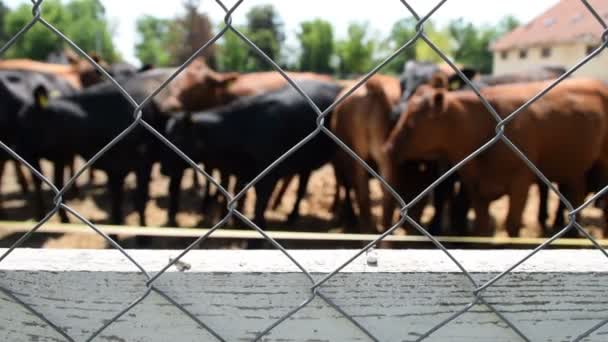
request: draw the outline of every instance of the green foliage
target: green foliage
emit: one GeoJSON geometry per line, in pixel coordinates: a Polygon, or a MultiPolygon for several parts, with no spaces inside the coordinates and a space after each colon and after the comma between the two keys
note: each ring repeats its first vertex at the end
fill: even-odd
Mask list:
{"type": "Polygon", "coordinates": [[[484,26],[482,27],[475,27],[471,22],[466,22],[462,19],[452,21],[448,26],[449,31],[454,43],[453,55],[456,61],[460,63],[478,68],[481,73],[487,74],[492,72],[493,56],[490,50],[490,44],[499,37],[517,27],[519,23],[513,16],[506,17],[495,27],[484,26]]]}
{"type": "MultiPolygon", "coordinates": [[[[59,0],[45,0],[42,5],[44,18],[72,40],[86,52],[96,52],[109,62],[116,61],[119,57],[114,46],[111,33],[105,13],[105,9],[99,0],[72,0],[65,4],[59,0]]],[[[44,61],[51,52],[61,51],[66,45],[61,39],[41,24],[37,24],[20,39],[7,51],[6,56],[14,58],[30,58],[44,61]]],[[[3,21],[4,31],[9,36],[15,33],[32,20],[31,4],[23,4],[14,10],[7,13],[3,21]]]]}
{"type": "MultiPolygon", "coordinates": [[[[431,42],[441,51],[448,56],[451,56],[452,52],[451,39],[449,31],[446,29],[436,27],[433,22],[430,21],[424,25],[424,32],[431,42]]],[[[415,47],[416,59],[422,61],[429,61],[438,63],[445,62],[424,40],[418,40],[415,47]]]]}
{"type": "MultiPolygon", "coordinates": [[[[184,14],[172,19],[163,19],[151,16],[140,17],[137,21],[138,42],[135,47],[136,55],[143,64],[152,64],[159,66],[178,65],[185,61],[203,45],[211,39],[213,35],[211,22],[206,14],[198,12],[198,1],[194,0],[184,1],[184,14]]],[[[210,45],[202,53],[202,57],[204,57],[209,65],[215,66],[215,45],[210,45]]]]}
{"type": "MultiPolygon", "coordinates": [[[[393,26],[389,36],[382,49],[391,53],[399,49],[414,37],[416,33],[415,26],[417,21],[413,18],[408,18],[397,21],[393,26]]],[[[416,50],[415,45],[411,45],[403,51],[390,62],[385,68],[386,72],[397,74],[401,73],[404,65],[407,61],[416,59],[416,50]]]]}
{"type": "Polygon", "coordinates": [[[301,29],[298,35],[301,47],[301,52],[299,64],[299,69],[305,71],[314,71],[324,73],[332,73],[331,61],[334,50],[333,29],[329,22],[320,19],[316,19],[311,21],[306,21],[301,23],[301,29]]]}
{"type": "Polygon", "coordinates": [[[136,56],[140,60],[142,64],[152,64],[161,67],[170,65],[171,61],[171,56],[165,47],[169,44],[171,20],[161,19],[151,16],[143,16],[138,19],[136,23],[136,28],[139,37],[135,49],[136,56]]]}
{"type": "MultiPolygon", "coordinates": [[[[222,44],[219,46],[218,63],[219,70],[224,71],[235,71],[242,72],[249,71],[249,67],[248,63],[249,59],[249,49],[239,37],[231,31],[228,31],[222,38],[222,44]]],[[[239,31],[246,30],[242,27],[238,27],[239,31]]]]}
{"type": "MultiPolygon", "coordinates": [[[[280,56],[282,44],[285,38],[283,27],[278,14],[272,5],[261,5],[252,7],[246,15],[247,20],[246,31],[247,37],[255,44],[269,57],[274,61],[280,63],[280,56]]],[[[270,70],[273,68],[265,61],[252,49],[248,48],[248,69],[259,70],[270,70]]]]}
{"type": "Polygon", "coordinates": [[[376,45],[373,38],[368,37],[368,23],[351,23],[348,28],[348,34],[345,40],[338,41],[336,46],[338,59],[338,71],[341,75],[345,76],[353,74],[361,74],[373,69],[374,56],[376,45]]]}

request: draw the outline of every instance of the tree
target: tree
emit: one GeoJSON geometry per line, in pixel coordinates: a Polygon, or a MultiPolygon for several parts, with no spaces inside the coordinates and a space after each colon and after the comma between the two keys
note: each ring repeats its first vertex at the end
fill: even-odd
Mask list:
{"type": "MultiPolygon", "coordinates": [[[[185,16],[176,19],[171,27],[172,32],[169,35],[171,36],[169,48],[172,58],[174,64],[182,63],[213,37],[212,25],[209,18],[206,14],[198,12],[199,0],[184,0],[185,16]]],[[[201,56],[204,57],[209,65],[215,66],[215,45],[210,45],[202,52],[201,56]]]]}
{"type": "MultiPolygon", "coordinates": [[[[59,0],[45,0],[42,5],[42,10],[44,14],[44,18],[72,40],[86,52],[96,52],[107,61],[112,62],[119,58],[112,40],[112,34],[105,13],[105,9],[99,0],[72,0],[65,5],[59,0]]],[[[33,27],[7,51],[6,57],[19,58],[30,58],[44,61],[51,52],[62,51],[66,44],[63,40],[42,25],[38,24],[33,27]]],[[[9,37],[27,24],[32,19],[31,4],[23,4],[14,10],[7,13],[4,22],[4,31],[9,37]]]]}
{"type": "Polygon", "coordinates": [[[302,22],[300,32],[297,34],[300,41],[301,51],[299,65],[299,69],[305,71],[312,71],[324,73],[332,73],[331,59],[334,52],[333,29],[329,22],[319,19],[302,22]]]}
{"type": "MultiPolygon", "coordinates": [[[[235,34],[231,31],[227,31],[222,38],[223,44],[219,45],[218,64],[218,69],[222,71],[234,71],[243,72],[248,71],[248,48],[242,40],[235,34]]],[[[246,30],[242,26],[239,30],[246,30]]]]}
{"type": "MultiPolygon", "coordinates": [[[[161,66],[181,64],[186,60],[213,37],[212,25],[209,18],[206,14],[198,12],[199,0],[185,0],[184,5],[184,14],[174,19],[163,19],[150,16],[143,16],[137,20],[138,41],[135,48],[137,56],[143,64],[153,64],[161,66]]],[[[215,66],[215,45],[210,45],[201,54],[210,66],[215,66]]]]}
{"type": "Polygon", "coordinates": [[[135,47],[135,54],[142,64],[149,64],[161,67],[170,65],[172,61],[172,56],[165,48],[168,43],[171,30],[171,21],[166,19],[161,19],[149,15],[138,18],[136,25],[136,29],[139,37],[135,47]]]}
{"type": "Polygon", "coordinates": [[[372,69],[374,60],[373,58],[376,47],[374,40],[367,37],[368,23],[351,23],[348,28],[347,39],[337,42],[338,69],[339,73],[344,76],[355,74],[362,74],[372,69]]]}
{"type": "Polygon", "coordinates": [[[492,72],[493,56],[490,50],[490,44],[500,36],[518,26],[518,21],[514,17],[510,16],[502,19],[496,27],[483,26],[478,28],[469,22],[465,22],[462,18],[450,22],[448,26],[450,34],[454,42],[454,57],[457,62],[478,68],[480,72],[486,74],[492,72]]]}
{"type": "Polygon", "coordinates": [[[108,26],[108,19],[105,12],[105,9],[100,0],[71,0],[66,6],[68,20],[65,24],[65,33],[81,48],[86,52],[94,51],[108,61],[112,62],[118,59],[118,55],[112,40],[112,35],[111,30],[108,26]]]}
{"type": "Polygon", "coordinates": [[[6,17],[9,12],[9,8],[5,5],[3,1],[0,0],[0,42],[7,42],[10,37],[6,31],[5,32],[5,27],[6,17]]]}
{"type": "MultiPolygon", "coordinates": [[[[271,5],[261,5],[252,7],[246,15],[247,22],[246,29],[247,37],[257,46],[270,58],[277,63],[282,63],[279,59],[281,51],[281,46],[285,39],[283,29],[283,25],[275,8],[271,5]]],[[[253,70],[269,70],[273,68],[256,53],[250,47],[248,53],[249,57],[248,64],[248,69],[253,70]]]]}
{"type": "MultiPolygon", "coordinates": [[[[415,36],[416,32],[415,26],[417,21],[413,18],[408,18],[397,21],[392,28],[389,37],[385,43],[384,49],[392,53],[403,46],[415,36]]],[[[403,51],[397,56],[385,67],[388,72],[399,74],[403,71],[404,66],[407,61],[416,59],[416,49],[415,45],[411,45],[403,51]]]]}
{"type": "MultiPolygon", "coordinates": [[[[451,38],[448,30],[443,28],[439,29],[433,22],[429,21],[424,26],[424,32],[430,41],[441,51],[448,56],[450,56],[452,52],[451,38]]],[[[424,41],[420,39],[416,43],[415,52],[416,50],[416,59],[422,61],[429,61],[439,63],[444,62],[443,58],[424,41]]]]}

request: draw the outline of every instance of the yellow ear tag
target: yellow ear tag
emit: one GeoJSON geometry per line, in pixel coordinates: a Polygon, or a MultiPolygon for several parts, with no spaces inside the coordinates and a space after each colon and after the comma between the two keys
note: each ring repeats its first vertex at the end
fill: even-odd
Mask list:
{"type": "Polygon", "coordinates": [[[57,98],[61,96],[61,92],[57,90],[52,90],[49,95],[50,98],[57,98]]]}
{"type": "Polygon", "coordinates": [[[459,88],[459,83],[458,81],[455,81],[451,82],[449,86],[449,90],[453,91],[454,90],[458,90],[459,88]]]}
{"type": "Polygon", "coordinates": [[[37,101],[41,108],[45,108],[48,107],[49,101],[48,97],[47,97],[43,95],[39,95],[38,97],[38,101],[37,101]]]}

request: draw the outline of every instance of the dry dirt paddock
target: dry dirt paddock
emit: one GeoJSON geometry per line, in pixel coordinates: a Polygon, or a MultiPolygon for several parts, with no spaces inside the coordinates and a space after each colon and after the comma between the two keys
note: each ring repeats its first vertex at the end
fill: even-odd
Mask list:
{"type": "MultiPolygon", "coordinates": [[[[287,226],[284,222],[293,205],[297,184],[293,181],[278,210],[268,210],[266,214],[270,229],[297,231],[329,232],[341,232],[344,228],[337,225],[330,210],[334,193],[334,180],[332,167],[327,165],[313,174],[308,189],[308,194],[301,205],[301,218],[291,226],[287,226]]],[[[82,188],[80,197],[67,200],[67,204],[95,223],[107,223],[107,211],[110,207],[109,196],[105,187],[105,174],[97,170],[94,184],[88,183],[88,173],[83,173],[78,182],[82,188]]],[[[33,221],[32,195],[24,196],[17,185],[13,165],[9,163],[2,180],[2,196],[4,212],[3,220],[17,221],[28,220],[33,221]]],[[[181,209],[177,218],[180,227],[211,227],[219,218],[219,207],[204,216],[200,213],[201,195],[192,186],[192,170],[187,170],[181,187],[188,190],[182,192],[181,209]]],[[[148,203],[146,211],[148,226],[164,226],[166,218],[168,178],[161,175],[157,164],[154,169],[150,191],[151,199],[148,203]]],[[[52,248],[102,248],[107,247],[103,238],[91,235],[67,234],[41,238],[34,237],[25,245],[52,248]]],[[[539,198],[537,189],[534,185],[530,190],[529,197],[524,219],[525,227],[521,233],[522,237],[535,237],[540,235],[540,228],[536,222],[537,211],[539,198]]],[[[603,217],[601,210],[591,207],[583,210],[583,224],[597,237],[602,237],[603,217]]],[[[131,200],[135,183],[134,176],[129,176],[126,183],[127,193],[125,203],[126,225],[138,225],[138,215],[134,212],[131,200]]],[[[491,211],[496,221],[498,235],[507,235],[502,226],[508,206],[507,198],[503,197],[492,204],[491,211]]],[[[381,190],[378,181],[372,181],[373,214],[379,219],[381,213],[381,190]]],[[[3,232],[0,223],[0,247],[7,247],[19,237],[3,232]]],[[[255,196],[252,191],[247,197],[245,213],[251,217],[253,212],[253,201],[255,196]]],[[[427,205],[422,220],[423,225],[429,222],[433,214],[433,208],[427,205]]],[[[550,200],[552,214],[558,203],[557,198],[554,194],[550,200]]],[[[46,175],[52,175],[52,167],[47,163],[42,163],[46,175]]],[[[52,195],[50,191],[45,191],[47,203],[51,203],[52,195]]],[[[74,217],[70,216],[70,222],[81,223],[74,217]]],[[[55,216],[50,221],[59,222],[59,218],[55,216]]],[[[475,213],[469,212],[469,218],[473,219],[475,213]]],[[[397,234],[406,234],[401,229],[397,234]]],[[[215,247],[229,247],[223,244],[215,247]]]]}

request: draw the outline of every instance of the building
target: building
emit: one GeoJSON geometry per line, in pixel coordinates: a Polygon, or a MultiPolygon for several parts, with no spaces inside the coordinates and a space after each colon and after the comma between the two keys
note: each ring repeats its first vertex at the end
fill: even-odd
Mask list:
{"type": "MultiPolygon", "coordinates": [[[[494,74],[497,75],[529,69],[541,65],[551,65],[569,68],[596,49],[602,42],[601,37],[603,29],[599,22],[580,0],[562,0],[527,24],[519,27],[503,36],[493,43],[491,47],[494,57],[494,74]]],[[[575,76],[597,77],[608,80],[608,50],[603,52],[576,72],[575,76]]],[[[589,0],[589,3],[603,19],[608,21],[608,0],[589,0]]]]}

